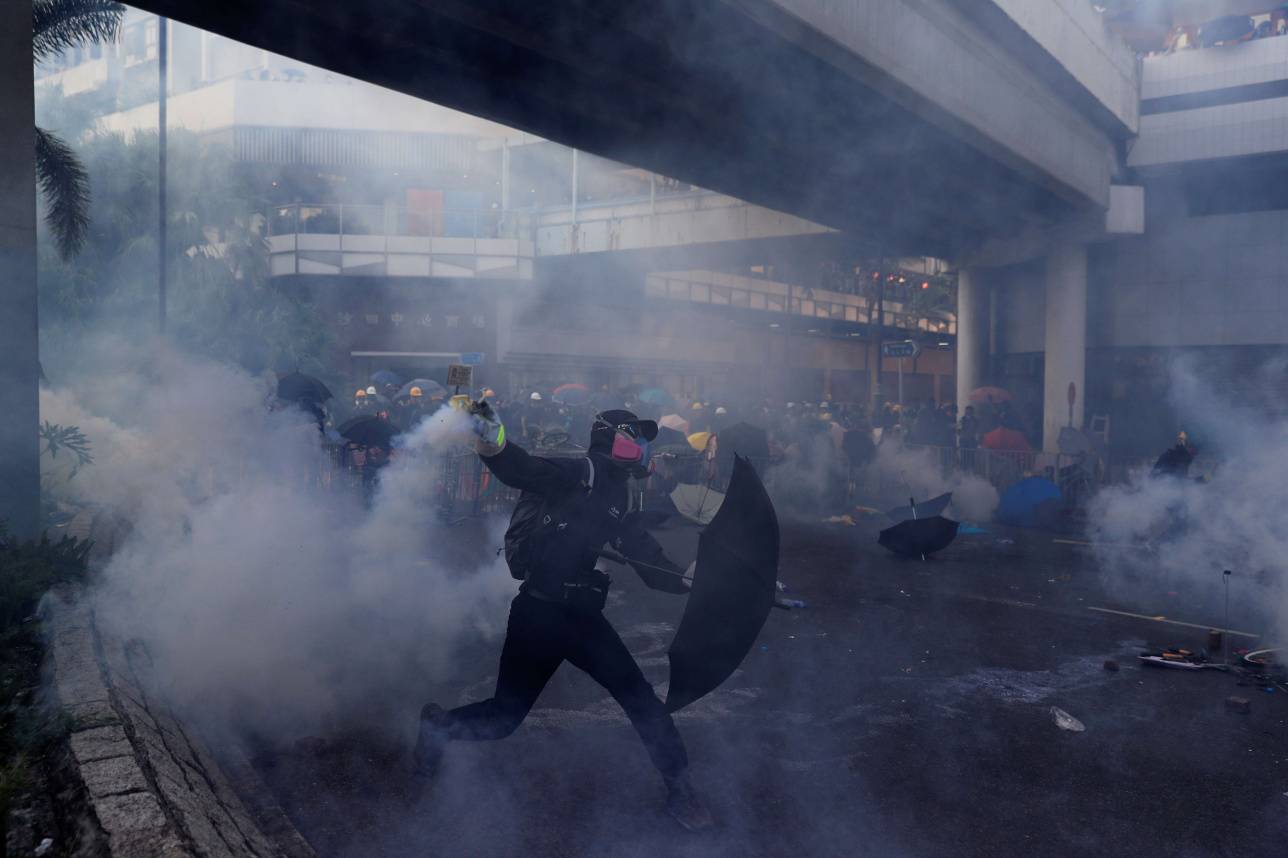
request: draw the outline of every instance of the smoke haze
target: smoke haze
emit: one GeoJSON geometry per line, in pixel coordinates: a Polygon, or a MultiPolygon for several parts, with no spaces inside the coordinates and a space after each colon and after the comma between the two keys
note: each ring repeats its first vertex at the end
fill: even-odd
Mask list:
{"type": "Polygon", "coordinates": [[[354,495],[320,483],[325,465],[313,419],[299,411],[268,411],[268,385],[238,370],[166,348],[161,354],[104,339],[91,346],[115,372],[107,377],[80,377],[73,386],[44,392],[44,419],[79,425],[93,441],[96,460],[61,489],[129,525],[102,575],[95,601],[101,620],[120,635],[147,643],[166,696],[182,709],[228,726],[253,724],[258,734],[288,740],[425,691],[407,686],[431,681],[442,672],[460,640],[498,631],[515,586],[491,549],[470,552],[474,565],[446,559],[452,531],[435,516],[424,455],[447,448],[468,418],[449,410],[426,422],[383,473],[369,510],[354,495]]]}

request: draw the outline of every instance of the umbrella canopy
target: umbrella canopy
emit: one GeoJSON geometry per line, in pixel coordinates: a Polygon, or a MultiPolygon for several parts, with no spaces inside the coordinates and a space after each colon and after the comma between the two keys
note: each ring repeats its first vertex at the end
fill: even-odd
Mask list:
{"type": "Polygon", "coordinates": [[[395,400],[402,400],[410,398],[412,387],[421,387],[422,395],[425,399],[438,399],[447,397],[447,391],[441,384],[434,380],[423,378],[415,378],[403,385],[395,396],[395,400]]]}
{"type": "Polygon", "coordinates": [[[332,398],[332,393],[323,382],[314,377],[302,374],[296,371],[279,378],[277,385],[277,397],[285,401],[298,402],[308,401],[322,403],[332,398]]]}
{"type": "Polygon", "coordinates": [[[721,456],[735,453],[754,460],[767,460],[770,454],[767,435],[765,430],[745,422],[740,422],[722,430],[719,434],[719,441],[721,456]]]}
{"type": "Polygon", "coordinates": [[[383,369],[372,373],[369,378],[371,383],[382,387],[387,386],[400,386],[402,381],[400,376],[388,369],[383,369]]]}
{"type": "Polygon", "coordinates": [[[1060,489],[1052,481],[1039,477],[1029,477],[1014,484],[1003,494],[993,519],[1001,523],[1025,527],[1038,527],[1058,516],[1061,497],[1060,489]]]}
{"type": "Polygon", "coordinates": [[[1222,16],[1209,21],[1201,25],[1199,33],[1199,43],[1201,47],[1210,47],[1219,43],[1239,40],[1251,37],[1255,29],[1254,19],[1246,15],[1235,14],[1222,16]]]}
{"type": "Polygon", "coordinates": [[[576,406],[587,403],[590,399],[590,393],[585,384],[571,383],[556,387],[552,393],[552,399],[561,404],[576,406]]]}
{"type": "Polygon", "coordinates": [[[1012,400],[1013,398],[1009,391],[996,387],[986,386],[973,390],[969,395],[969,402],[976,404],[995,404],[1012,400]]]}
{"type": "Polygon", "coordinates": [[[896,554],[912,557],[925,557],[948,546],[957,534],[959,523],[939,516],[934,516],[927,518],[909,519],[880,532],[878,543],[896,554]]]}
{"type": "Polygon", "coordinates": [[[915,505],[902,505],[893,509],[886,511],[885,515],[895,522],[899,522],[914,518],[921,519],[942,515],[953,498],[949,492],[915,505]]]}
{"type": "Polygon", "coordinates": [[[373,414],[361,414],[346,421],[338,427],[339,434],[347,440],[365,447],[376,447],[389,448],[398,430],[393,425],[373,414]]]}
{"type": "Polygon", "coordinates": [[[638,399],[643,402],[660,407],[672,405],[674,402],[673,398],[664,390],[657,388],[650,388],[639,393],[638,399]]]}
{"type": "Polygon", "coordinates": [[[687,435],[690,426],[689,422],[677,414],[669,414],[662,417],[658,422],[660,427],[665,427],[687,435]]]}
{"type": "Polygon", "coordinates": [[[688,442],[693,449],[699,452],[705,451],[715,434],[711,432],[697,432],[687,436],[688,442]]]}
{"type": "Polygon", "coordinates": [[[1030,452],[1031,448],[1024,434],[1020,431],[1003,426],[999,426],[983,436],[980,442],[980,446],[986,449],[1002,452],[1030,452]]]}
{"type": "Polygon", "coordinates": [[[670,678],[666,707],[672,713],[719,687],[741,663],[764,624],[775,597],[779,555],[779,524],[773,506],[753,467],[740,457],[735,459],[734,472],[721,509],[700,537],[696,568],[692,587],[679,628],[669,650],[670,678]]]}
{"type": "Polygon", "coordinates": [[[720,510],[726,495],[705,485],[681,483],[670,494],[671,499],[679,513],[702,525],[708,525],[720,510]]]}

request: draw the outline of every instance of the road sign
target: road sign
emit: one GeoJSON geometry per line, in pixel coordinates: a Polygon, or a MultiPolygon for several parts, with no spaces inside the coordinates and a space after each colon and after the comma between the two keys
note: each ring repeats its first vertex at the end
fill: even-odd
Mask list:
{"type": "Polygon", "coordinates": [[[472,385],[472,367],[461,364],[453,364],[448,367],[447,387],[452,388],[470,388],[472,385]]]}
{"type": "Polygon", "coordinates": [[[910,339],[905,341],[887,342],[882,344],[881,351],[883,356],[889,358],[914,358],[920,353],[920,348],[918,344],[910,339]]]}
{"type": "Polygon", "coordinates": [[[481,365],[485,359],[485,353],[462,353],[460,356],[461,363],[468,366],[472,366],[481,365]]]}

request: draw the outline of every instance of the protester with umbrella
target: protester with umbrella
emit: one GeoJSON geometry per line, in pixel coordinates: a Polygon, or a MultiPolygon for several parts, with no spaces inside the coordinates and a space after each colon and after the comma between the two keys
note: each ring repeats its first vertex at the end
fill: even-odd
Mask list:
{"type": "Polygon", "coordinates": [[[657,424],[624,410],[603,411],[593,421],[589,454],[581,459],[536,458],[507,440],[504,426],[486,402],[475,403],[477,447],[485,465],[501,482],[524,491],[506,537],[506,555],[513,575],[524,580],[511,606],[494,697],[446,712],[431,702],[423,708],[414,761],[418,780],[434,776],[448,740],[484,740],[504,738],[518,727],[557,668],[567,659],[603,685],[625,710],[668,786],[667,810],[684,827],[694,830],[709,827],[712,821],[689,780],[687,752],[669,713],[602,612],[610,581],[595,560],[606,544],[625,554],[648,587],[677,594],[688,593],[690,585],[636,518],[628,515],[628,477],[648,473],[649,443],[657,436],[657,424]]]}
{"type": "Polygon", "coordinates": [[[277,397],[279,401],[293,404],[310,415],[316,422],[319,432],[325,432],[326,416],[324,403],[332,398],[332,394],[325,384],[318,379],[295,371],[279,378],[277,386],[277,397]]]}

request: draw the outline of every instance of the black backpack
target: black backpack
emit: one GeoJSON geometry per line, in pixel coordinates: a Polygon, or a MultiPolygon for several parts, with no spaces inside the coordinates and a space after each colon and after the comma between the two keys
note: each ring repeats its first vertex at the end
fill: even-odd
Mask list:
{"type": "MultiPolygon", "coordinates": [[[[514,509],[504,538],[503,549],[506,562],[513,578],[521,581],[526,580],[535,553],[536,535],[547,521],[547,497],[533,492],[523,491],[514,509]]],[[[594,465],[587,457],[588,479],[585,484],[587,495],[593,487],[594,477],[594,465]]]]}

